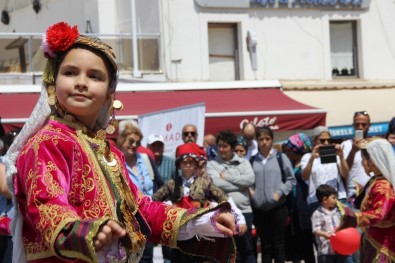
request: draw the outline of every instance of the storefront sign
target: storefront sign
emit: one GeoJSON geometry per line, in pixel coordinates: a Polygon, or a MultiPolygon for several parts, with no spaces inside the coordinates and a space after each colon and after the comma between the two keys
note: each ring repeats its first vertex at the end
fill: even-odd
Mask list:
{"type": "Polygon", "coordinates": [[[277,7],[298,8],[361,8],[364,0],[251,0],[251,4],[260,6],[269,7],[277,7]]]}
{"type": "Polygon", "coordinates": [[[313,114],[290,114],[258,115],[231,116],[206,117],[205,122],[205,134],[217,134],[224,129],[228,129],[237,134],[240,132],[244,124],[249,123],[253,123],[256,127],[269,126],[274,131],[278,132],[298,130],[307,130],[312,129],[317,126],[325,125],[326,112],[319,114],[315,113],[313,114]]]}
{"type": "MultiPolygon", "coordinates": [[[[351,126],[338,126],[336,127],[329,127],[330,132],[333,139],[348,139],[353,137],[354,135],[354,128],[351,126]]],[[[383,136],[387,133],[388,129],[388,123],[372,123],[370,127],[368,132],[368,136],[383,136]]]]}
{"type": "Polygon", "coordinates": [[[240,130],[242,130],[243,126],[248,123],[252,123],[257,127],[269,126],[272,130],[279,130],[279,127],[276,122],[277,118],[276,116],[271,116],[273,117],[265,116],[267,117],[263,117],[257,118],[259,117],[247,118],[243,119],[240,123],[240,130]]]}
{"type": "Polygon", "coordinates": [[[230,0],[226,1],[220,0],[194,0],[198,5],[202,7],[213,8],[250,8],[255,7],[278,8],[306,8],[329,9],[364,9],[368,8],[371,0],[230,0]]]}

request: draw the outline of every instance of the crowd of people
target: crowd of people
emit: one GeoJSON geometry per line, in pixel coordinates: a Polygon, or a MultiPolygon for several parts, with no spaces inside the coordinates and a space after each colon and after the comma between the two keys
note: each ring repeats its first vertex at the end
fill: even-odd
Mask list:
{"type": "Polygon", "coordinates": [[[352,116],[356,136],[339,144],[333,142],[328,127],[318,126],[310,134],[296,133],[280,144],[275,144],[275,134],[269,126],[257,127],[252,123],[246,123],[238,135],[226,129],[217,134],[205,134],[202,146],[198,145],[198,129],[194,124],[186,123],[181,130],[183,144],[177,147],[174,157],[163,155],[166,142],[162,134],[143,134],[135,122],[127,121],[120,125],[116,142],[108,139],[106,134],[116,131],[115,111],[122,109],[122,103],[115,99],[117,80],[117,64],[113,50],[99,39],[79,34],[78,29],[62,22],[49,27],[43,39],[44,54],[48,60],[43,77],[43,88],[36,106],[23,129],[5,134],[0,142],[2,153],[0,161],[0,256],[2,262],[68,262],[154,262],[154,246],[161,243],[164,262],[257,262],[260,253],[262,263],[303,262],[395,262],[395,153],[395,118],[390,121],[388,132],[384,138],[369,137],[370,117],[366,111],[358,111],[352,116]],[[360,250],[345,256],[332,248],[330,239],[338,230],[353,226],[362,233],[360,250]],[[140,145],[144,136],[148,136],[147,145],[140,145]]]}

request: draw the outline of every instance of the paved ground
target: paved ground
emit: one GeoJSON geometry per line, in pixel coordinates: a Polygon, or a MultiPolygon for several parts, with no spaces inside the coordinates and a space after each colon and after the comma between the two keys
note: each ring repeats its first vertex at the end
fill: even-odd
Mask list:
{"type": "MultiPolygon", "coordinates": [[[[163,259],[162,254],[161,247],[162,246],[158,245],[154,247],[154,255],[153,262],[156,263],[163,263],[163,259]]],[[[261,257],[259,253],[258,256],[258,261],[256,262],[260,263],[261,261],[261,257]]]]}
{"type": "MultiPolygon", "coordinates": [[[[162,254],[161,247],[162,246],[158,245],[154,247],[154,257],[153,262],[156,263],[163,263],[163,259],[162,254]]],[[[258,259],[257,263],[261,263],[261,256],[262,255],[258,254],[258,259]]],[[[303,260],[302,263],[304,262],[303,260]]]]}

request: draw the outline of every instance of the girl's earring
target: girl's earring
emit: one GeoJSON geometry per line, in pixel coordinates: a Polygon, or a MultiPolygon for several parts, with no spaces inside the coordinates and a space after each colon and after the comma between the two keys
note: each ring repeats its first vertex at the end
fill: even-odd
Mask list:
{"type": "Polygon", "coordinates": [[[55,106],[57,102],[57,100],[55,94],[55,87],[52,85],[47,87],[48,99],[48,104],[51,106],[55,106]]]}
{"type": "Polygon", "coordinates": [[[113,105],[112,105],[115,110],[120,111],[123,109],[123,103],[119,100],[114,100],[113,103],[113,105]]]}
{"type": "Polygon", "coordinates": [[[117,100],[114,100],[112,104],[112,108],[113,114],[112,112],[112,117],[106,129],[106,132],[109,134],[113,134],[118,126],[118,122],[115,118],[115,110],[119,111],[123,109],[123,105],[121,101],[117,100]]]}

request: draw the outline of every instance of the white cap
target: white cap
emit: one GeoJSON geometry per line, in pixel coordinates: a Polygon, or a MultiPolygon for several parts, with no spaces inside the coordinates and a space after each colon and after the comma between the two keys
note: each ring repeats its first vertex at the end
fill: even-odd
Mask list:
{"type": "Polygon", "coordinates": [[[149,145],[154,143],[155,142],[159,141],[160,142],[164,143],[164,139],[163,139],[162,135],[155,134],[151,134],[148,138],[147,142],[149,145]]]}

